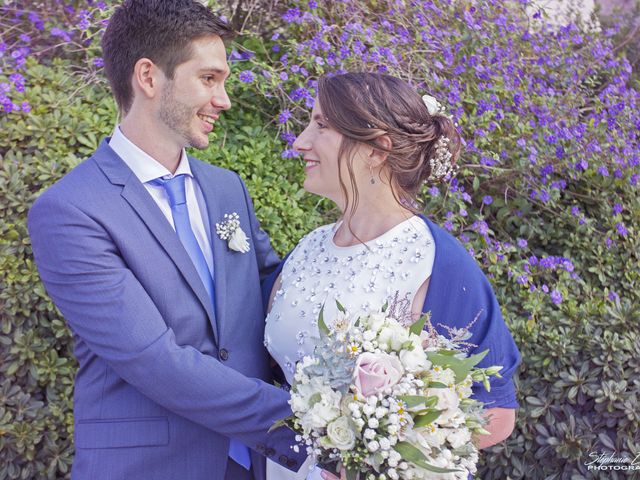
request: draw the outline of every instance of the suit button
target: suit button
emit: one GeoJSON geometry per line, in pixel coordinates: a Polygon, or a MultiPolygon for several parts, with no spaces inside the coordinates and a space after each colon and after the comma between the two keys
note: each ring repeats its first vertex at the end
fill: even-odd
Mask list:
{"type": "Polygon", "coordinates": [[[264,452],[265,448],[264,445],[260,444],[258,444],[257,446],[256,444],[255,450],[260,453],[264,452]]]}
{"type": "Polygon", "coordinates": [[[285,455],[281,455],[278,460],[282,465],[286,465],[288,460],[288,459],[285,455]]]}
{"type": "Polygon", "coordinates": [[[229,352],[226,349],[222,348],[219,352],[219,356],[222,361],[224,361],[228,360],[229,356],[229,352]]]}
{"type": "Polygon", "coordinates": [[[275,455],[275,450],[272,448],[267,448],[265,451],[265,455],[269,457],[275,455]]]}
{"type": "Polygon", "coordinates": [[[297,461],[293,459],[289,459],[287,462],[287,466],[290,468],[292,468],[296,466],[297,465],[297,461]]]}

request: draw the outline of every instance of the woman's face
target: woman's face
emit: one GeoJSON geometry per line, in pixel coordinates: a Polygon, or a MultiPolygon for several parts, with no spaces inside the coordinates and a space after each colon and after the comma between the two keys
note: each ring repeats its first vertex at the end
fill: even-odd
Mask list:
{"type": "MultiPolygon", "coordinates": [[[[347,192],[351,190],[348,167],[345,160],[340,171],[338,166],[339,162],[339,151],[343,135],[330,127],[324,117],[319,101],[316,99],[311,115],[311,120],[309,124],[296,140],[293,145],[294,149],[303,155],[306,177],[303,186],[307,191],[330,199],[339,205],[344,205],[346,200],[340,186],[340,175],[347,188],[347,192]]],[[[368,171],[362,156],[362,148],[357,148],[354,153],[353,162],[354,177],[358,186],[367,178],[368,171]]]]}

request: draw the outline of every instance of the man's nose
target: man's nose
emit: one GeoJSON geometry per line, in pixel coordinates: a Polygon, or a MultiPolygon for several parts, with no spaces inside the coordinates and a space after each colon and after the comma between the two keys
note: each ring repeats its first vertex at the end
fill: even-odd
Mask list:
{"type": "Polygon", "coordinates": [[[231,108],[231,102],[229,97],[224,87],[223,87],[218,91],[216,93],[212,99],[212,104],[217,108],[221,110],[227,110],[231,108]]]}

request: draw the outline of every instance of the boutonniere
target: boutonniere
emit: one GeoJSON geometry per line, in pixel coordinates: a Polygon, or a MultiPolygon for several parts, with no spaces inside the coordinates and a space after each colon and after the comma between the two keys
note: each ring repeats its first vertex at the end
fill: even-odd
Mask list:
{"type": "Polygon", "coordinates": [[[239,215],[233,211],[233,213],[224,215],[224,221],[215,224],[217,233],[222,240],[227,242],[229,249],[243,253],[249,252],[250,246],[246,234],[240,227],[239,215]]]}

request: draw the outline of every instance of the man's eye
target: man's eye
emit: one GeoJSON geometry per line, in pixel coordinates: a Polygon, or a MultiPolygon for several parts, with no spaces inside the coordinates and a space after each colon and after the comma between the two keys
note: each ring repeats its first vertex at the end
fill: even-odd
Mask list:
{"type": "Polygon", "coordinates": [[[205,82],[210,83],[214,81],[214,76],[208,75],[206,76],[203,77],[203,78],[205,82]]]}

